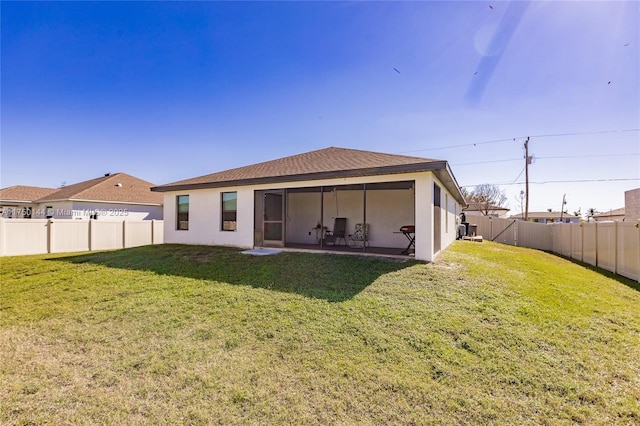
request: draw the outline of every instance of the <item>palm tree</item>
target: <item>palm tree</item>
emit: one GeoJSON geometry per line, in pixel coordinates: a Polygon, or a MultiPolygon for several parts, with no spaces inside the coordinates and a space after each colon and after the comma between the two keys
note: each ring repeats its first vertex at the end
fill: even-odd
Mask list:
{"type": "Polygon", "coordinates": [[[587,221],[589,221],[591,218],[599,213],[596,208],[590,208],[586,210],[587,221]]]}

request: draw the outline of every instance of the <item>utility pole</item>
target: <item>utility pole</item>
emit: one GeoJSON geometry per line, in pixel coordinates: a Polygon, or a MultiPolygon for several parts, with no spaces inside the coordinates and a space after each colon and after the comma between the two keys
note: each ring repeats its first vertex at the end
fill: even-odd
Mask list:
{"type": "Polygon", "coordinates": [[[525,206],[524,221],[528,221],[529,201],[529,176],[528,167],[531,162],[531,158],[529,157],[528,150],[529,137],[528,136],[524,144],[525,152],[525,177],[526,181],[525,192],[525,199],[526,197],[525,206]]]}
{"type": "Polygon", "coordinates": [[[562,203],[560,219],[560,223],[562,223],[563,217],[564,207],[566,204],[566,194],[563,195],[562,203]]]}

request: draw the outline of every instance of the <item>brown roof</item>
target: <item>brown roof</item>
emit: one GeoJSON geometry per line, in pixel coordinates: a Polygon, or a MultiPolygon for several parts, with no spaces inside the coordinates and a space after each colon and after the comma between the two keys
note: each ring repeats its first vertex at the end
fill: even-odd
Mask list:
{"type": "MultiPolygon", "coordinates": [[[[564,218],[579,218],[579,216],[567,213],[555,212],[545,212],[528,212],[528,219],[558,219],[562,216],[564,218]]],[[[519,214],[513,215],[509,217],[515,219],[524,217],[523,213],[519,214]]]]}
{"type": "Polygon", "coordinates": [[[57,191],[55,188],[48,188],[18,185],[2,189],[0,189],[0,200],[7,201],[14,201],[29,202],[29,203],[46,196],[57,191]]]}
{"type": "Polygon", "coordinates": [[[58,200],[75,200],[109,202],[162,205],[163,201],[163,196],[150,190],[155,184],[137,178],[124,173],[114,173],[98,178],[63,187],[37,200],[40,202],[58,200]]]}
{"type": "Polygon", "coordinates": [[[447,168],[446,162],[440,160],[351,149],[331,147],[323,149],[215,173],[167,184],[153,189],[160,191],[166,191],[193,188],[199,188],[228,185],[242,185],[258,183],[339,177],[358,176],[428,170],[447,168]]]}
{"type": "Polygon", "coordinates": [[[614,209],[609,211],[603,212],[601,212],[593,216],[593,218],[603,218],[615,216],[624,216],[625,214],[625,207],[621,207],[623,208],[614,209]]]}
{"type": "Polygon", "coordinates": [[[481,203],[469,202],[467,207],[462,209],[464,211],[483,211],[488,210],[493,211],[500,210],[505,211],[509,211],[509,209],[505,207],[498,206],[492,205],[487,206],[483,203],[481,203]]]}

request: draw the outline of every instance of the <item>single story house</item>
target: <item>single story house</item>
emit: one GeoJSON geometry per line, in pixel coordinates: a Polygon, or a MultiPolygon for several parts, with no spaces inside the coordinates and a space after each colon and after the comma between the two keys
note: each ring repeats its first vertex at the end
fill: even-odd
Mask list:
{"type": "Polygon", "coordinates": [[[360,250],[364,252],[392,254],[413,254],[416,259],[428,261],[456,239],[456,219],[465,201],[447,161],[342,148],[331,147],[158,186],[151,190],[164,194],[165,243],[217,245],[245,248],[268,247],[301,248],[315,250],[360,250]],[[345,227],[344,235],[333,227],[345,227]]]}
{"type": "Polygon", "coordinates": [[[509,209],[505,207],[498,206],[492,205],[487,205],[484,203],[469,202],[467,206],[463,208],[463,212],[468,216],[489,216],[502,218],[506,218],[509,211],[509,209]]]}
{"type": "MultiPolygon", "coordinates": [[[[575,215],[567,213],[548,211],[544,212],[529,212],[527,220],[531,222],[546,223],[579,223],[581,218],[575,215]]],[[[519,214],[510,216],[510,219],[524,220],[524,213],[519,214]]]]}
{"type": "Polygon", "coordinates": [[[625,207],[615,209],[604,212],[601,212],[591,217],[595,221],[621,221],[625,220],[625,207]]]}
{"type": "Polygon", "coordinates": [[[0,190],[0,204],[2,211],[1,216],[5,218],[29,218],[72,219],[129,220],[142,220],[163,219],[163,195],[149,190],[154,184],[124,173],[115,173],[56,189],[24,186],[13,186],[0,190]]]}
{"type": "Polygon", "coordinates": [[[7,218],[31,218],[33,215],[33,211],[37,208],[39,199],[58,191],[54,188],[48,188],[18,185],[6,188],[0,190],[0,217],[7,218]]]}

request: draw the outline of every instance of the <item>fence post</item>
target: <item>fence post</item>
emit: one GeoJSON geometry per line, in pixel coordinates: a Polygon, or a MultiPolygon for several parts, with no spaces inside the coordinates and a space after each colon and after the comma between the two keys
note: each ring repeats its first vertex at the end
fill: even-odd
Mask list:
{"type": "Polygon", "coordinates": [[[581,222],[579,223],[580,231],[580,240],[581,244],[580,251],[580,261],[583,262],[584,262],[584,230],[583,223],[581,222]]]}
{"type": "Polygon", "coordinates": [[[123,248],[127,248],[126,239],[126,222],[124,219],[122,222],[122,240],[123,238],[122,244],[123,248]]]}
{"type": "Polygon", "coordinates": [[[92,227],[93,229],[92,221],[90,218],[88,221],[88,250],[91,251],[92,251],[92,241],[93,235],[92,237],[93,232],[92,227]]]}
{"type": "Polygon", "coordinates": [[[150,221],[151,225],[151,245],[154,245],[155,243],[155,237],[154,233],[155,223],[155,219],[153,219],[150,221]]]}
{"type": "Polygon", "coordinates": [[[599,246],[598,241],[598,223],[599,222],[595,221],[595,264],[594,266],[598,267],[598,251],[599,246]]]}
{"type": "Polygon", "coordinates": [[[6,236],[5,238],[6,233],[5,224],[5,220],[4,218],[0,218],[0,256],[4,256],[5,252],[5,246],[6,236]]]}
{"type": "MultiPolygon", "coordinates": [[[[638,250],[637,257],[638,273],[636,279],[640,284],[640,250],[638,250]]],[[[640,247],[640,221],[639,221],[634,225],[637,230],[638,247],[640,247]]]]}
{"type": "Polygon", "coordinates": [[[53,253],[54,251],[54,239],[55,235],[53,223],[54,223],[53,219],[49,219],[47,223],[48,232],[47,233],[47,253],[53,253]]]}
{"type": "Polygon", "coordinates": [[[614,221],[614,273],[618,275],[618,257],[619,253],[618,248],[618,229],[619,231],[618,221],[614,221]]]}

